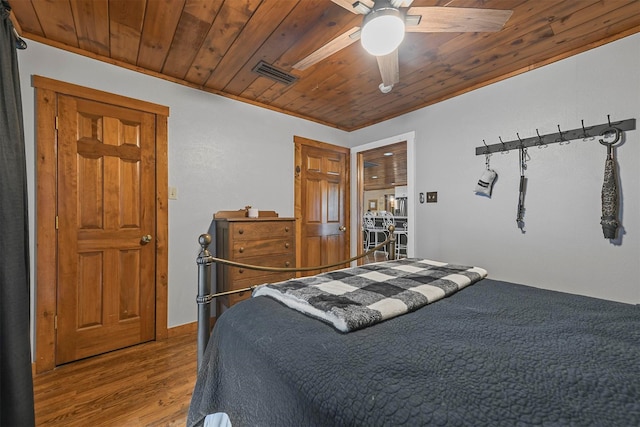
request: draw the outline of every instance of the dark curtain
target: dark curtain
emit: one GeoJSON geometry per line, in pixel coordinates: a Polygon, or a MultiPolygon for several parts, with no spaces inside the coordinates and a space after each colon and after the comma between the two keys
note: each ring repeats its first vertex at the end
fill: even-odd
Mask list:
{"type": "Polygon", "coordinates": [[[26,165],[22,107],[16,48],[20,41],[9,18],[9,6],[5,0],[0,0],[0,323],[0,426],[35,426],[33,387],[31,368],[30,329],[30,297],[28,207],[26,165]]]}

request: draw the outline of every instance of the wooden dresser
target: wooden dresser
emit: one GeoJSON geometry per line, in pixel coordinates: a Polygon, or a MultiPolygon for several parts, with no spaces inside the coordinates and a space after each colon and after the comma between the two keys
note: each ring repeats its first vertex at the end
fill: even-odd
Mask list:
{"type": "MultiPolygon", "coordinates": [[[[217,213],[215,218],[216,230],[216,257],[247,264],[274,267],[281,267],[292,268],[296,267],[295,253],[295,220],[291,218],[282,218],[273,216],[255,218],[239,217],[219,218],[217,213]]],[[[286,280],[295,276],[294,272],[272,272],[217,265],[217,292],[221,292],[245,288],[258,284],[276,282],[286,280]]],[[[249,291],[218,298],[218,310],[219,314],[234,304],[251,296],[249,291]]]]}

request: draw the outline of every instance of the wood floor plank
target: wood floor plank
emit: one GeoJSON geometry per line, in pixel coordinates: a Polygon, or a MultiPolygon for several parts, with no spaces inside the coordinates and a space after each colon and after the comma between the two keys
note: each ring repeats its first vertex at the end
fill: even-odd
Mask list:
{"type": "Polygon", "coordinates": [[[52,371],[34,376],[36,426],[183,426],[186,422],[187,413],[196,377],[197,364],[196,345],[197,337],[194,331],[165,340],[147,343],[61,366],[52,371]]]}

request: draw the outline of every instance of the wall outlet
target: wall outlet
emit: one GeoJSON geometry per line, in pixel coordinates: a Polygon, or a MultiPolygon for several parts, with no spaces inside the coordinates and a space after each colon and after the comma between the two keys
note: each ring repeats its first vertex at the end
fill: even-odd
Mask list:
{"type": "Polygon", "coordinates": [[[426,202],[429,203],[437,203],[437,199],[438,195],[437,192],[427,192],[426,195],[427,195],[426,202]]]}
{"type": "Polygon", "coordinates": [[[175,187],[168,187],[168,199],[172,200],[176,200],[177,198],[177,188],[175,187]]]}

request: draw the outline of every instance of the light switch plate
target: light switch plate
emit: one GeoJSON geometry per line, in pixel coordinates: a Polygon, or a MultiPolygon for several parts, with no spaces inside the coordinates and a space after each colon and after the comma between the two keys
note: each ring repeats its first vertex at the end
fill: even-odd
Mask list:
{"type": "Polygon", "coordinates": [[[427,195],[426,200],[427,203],[437,203],[437,196],[438,196],[437,192],[427,192],[426,195],[427,195]]]}
{"type": "Polygon", "coordinates": [[[168,199],[172,200],[176,200],[177,198],[177,188],[175,187],[168,187],[168,199]]]}

